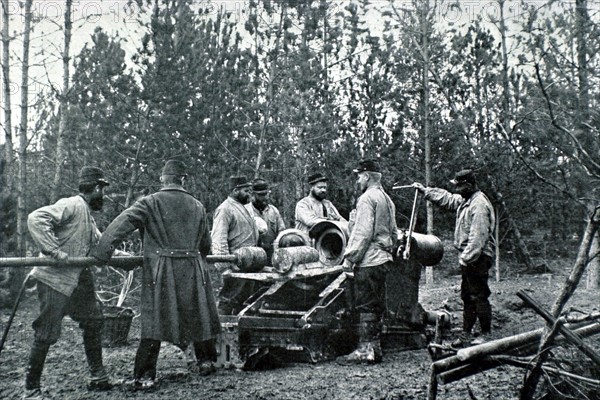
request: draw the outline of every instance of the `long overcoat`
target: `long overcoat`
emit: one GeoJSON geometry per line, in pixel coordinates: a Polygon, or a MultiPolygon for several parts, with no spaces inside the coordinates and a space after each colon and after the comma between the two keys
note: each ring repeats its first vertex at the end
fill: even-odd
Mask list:
{"type": "Polygon", "coordinates": [[[210,250],[210,238],[205,209],[201,202],[196,199],[182,188],[165,188],[154,194],[144,197],[120,214],[107,228],[94,252],[95,256],[101,259],[109,259],[113,250],[129,233],[139,228],[143,233],[144,262],[142,270],[141,315],[141,338],[165,341],[180,345],[214,339],[221,330],[213,291],[205,258],[210,250]]]}

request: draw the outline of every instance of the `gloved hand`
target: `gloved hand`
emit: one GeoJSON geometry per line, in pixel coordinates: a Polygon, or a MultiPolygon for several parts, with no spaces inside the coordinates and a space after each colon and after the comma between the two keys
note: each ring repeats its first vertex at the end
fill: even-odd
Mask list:
{"type": "Polygon", "coordinates": [[[414,182],[412,185],[412,187],[418,190],[422,193],[425,191],[425,186],[418,182],[414,182]]]}
{"type": "Polygon", "coordinates": [[[343,263],[343,270],[346,272],[353,272],[354,270],[354,263],[346,259],[345,259],[343,263]]]}
{"type": "Polygon", "coordinates": [[[58,261],[57,267],[67,266],[66,265],[69,258],[68,254],[66,252],[59,250],[57,250],[52,253],[52,258],[58,261]]]}

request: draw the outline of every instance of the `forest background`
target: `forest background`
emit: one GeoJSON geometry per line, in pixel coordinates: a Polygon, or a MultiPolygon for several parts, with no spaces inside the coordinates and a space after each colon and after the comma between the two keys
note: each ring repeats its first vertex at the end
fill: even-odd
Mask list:
{"type": "MultiPolygon", "coordinates": [[[[383,168],[384,185],[396,204],[398,226],[408,228],[414,192],[390,190],[393,183],[408,184],[414,181],[447,188],[455,172],[468,167],[476,170],[482,190],[490,197],[498,212],[498,265],[508,258],[531,271],[548,259],[565,256],[579,239],[598,204],[600,171],[599,99],[600,1],[449,1],[433,0],[411,1],[253,0],[244,2],[176,0],[94,1],[2,1],[2,179],[0,191],[1,256],[36,254],[25,223],[28,212],[77,192],[77,173],[84,164],[102,167],[111,182],[104,211],[96,216],[101,229],[139,196],[159,190],[158,177],[166,159],[183,159],[190,171],[187,188],[212,213],[229,192],[228,180],[231,175],[261,176],[272,183],[272,197],[287,225],[292,228],[295,203],[307,193],[306,176],[318,170],[330,177],[330,198],[345,217],[352,209],[358,196],[352,170],[360,158],[378,158],[383,168]],[[84,47],[72,45],[77,29],[94,27],[84,47]],[[107,16],[112,20],[108,27],[96,23],[107,16]],[[52,36],[41,27],[55,26],[52,36]],[[30,76],[30,69],[43,72],[30,76]]],[[[422,203],[417,230],[451,239],[455,215],[422,203]]],[[[587,287],[598,287],[597,256],[587,272],[587,287]]],[[[21,283],[20,271],[13,271],[8,281],[21,283]]],[[[596,255],[598,234],[595,229],[591,253],[596,255]]]]}

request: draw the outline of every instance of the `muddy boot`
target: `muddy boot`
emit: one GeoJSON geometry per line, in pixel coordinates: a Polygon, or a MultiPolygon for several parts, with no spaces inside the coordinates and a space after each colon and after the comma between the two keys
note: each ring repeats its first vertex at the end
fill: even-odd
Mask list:
{"type": "Polygon", "coordinates": [[[477,313],[479,320],[482,334],[488,335],[491,331],[492,321],[492,311],[491,306],[487,298],[477,299],[476,304],[477,313]]]}
{"type": "Polygon", "coordinates": [[[40,381],[46,358],[50,345],[49,343],[41,342],[34,339],[30,352],[30,354],[26,371],[25,386],[25,396],[31,396],[29,397],[23,397],[33,399],[37,395],[41,396],[41,386],[40,381]]]}
{"type": "Polygon", "coordinates": [[[217,361],[217,353],[214,339],[201,342],[194,342],[194,350],[196,361],[194,365],[189,370],[202,376],[206,376],[216,372],[216,367],[213,363],[217,361]]]}
{"type": "Polygon", "coordinates": [[[358,329],[359,342],[357,348],[351,353],[347,355],[336,358],[336,363],[343,365],[368,364],[374,364],[382,361],[382,353],[379,334],[379,322],[376,314],[369,313],[360,314],[360,322],[358,329]]]}
{"type": "Polygon", "coordinates": [[[477,320],[478,315],[476,303],[472,300],[464,300],[463,298],[464,303],[463,310],[463,332],[471,332],[477,320]]]}
{"type": "Polygon", "coordinates": [[[54,400],[46,394],[42,392],[40,388],[34,388],[36,389],[29,390],[25,390],[25,392],[22,398],[24,400],[54,400]]]}
{"type": "Polygon", "coordinates": [[[113,386],[109,379],[109,376],[104,367],[102,356],[101,331],[100,327],[97,329],[88,329],[84,331],[83,338],[84,348],[91,376],[87,386],[88,390],[93,391],[101,391],[110,390],[113,386]]]}
{"type": "Polygon", "coordinates": [[[161,341],[150,339],[141,339],[136,354],[134,365],[134,376],[133,380],[127,382],[127,386],[132,390],[152,390],[156,388],[156,367],[161,345],[161,341]]]}

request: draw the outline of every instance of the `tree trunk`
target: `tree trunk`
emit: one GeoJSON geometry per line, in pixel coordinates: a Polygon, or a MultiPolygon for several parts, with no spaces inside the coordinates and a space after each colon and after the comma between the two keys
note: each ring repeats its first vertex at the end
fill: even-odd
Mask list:
{"type": "Polygon", "coordinates": [[[26,217],[27,209],[26,200],[27,172],[27,149],[28,98],[29,47],[30,45],[31,13],[32,0],[25,1],[25,13],[23,43],[23,50],[21,78],[21,103],[20,107],[21,111],[19,134],[19,168],[18,183],[17,230],[17,245],[19,256],[26,256],[26,217]]]}
{"type": "Polygon", "coordinates": [[[271,60],[269,75],[269,79],[267,85],[267,92],[266,107],[260,129],[257,154],[255,166],[254,177],[258,179],[264,160],[266,135],[268,130],[272,113],[272,107],[274,99],[274,93],[275,81],[277,73],[277,66],[280,44],[283,32],[287,9],[286,5],[282,1],[281,6],[281,13],[276,38],[275,47],[272,53],[274,55],[271,60]]]}
{"type": "Polygon", "coordinates": [[[68,95],[70,75],[69,71],[70,57],[70,50],[72,23],[71,18],[72,0],[66,0],[64,19],[64,47],[62,56],[63,66],[63,86],[60,98],[60,106],[59,110],[60,118],[58,130],[56,138],[56,160],[54,177],[51,198],[51,202],[56,202],[59,198],[61,190],[61,183],[63,179],[63,165],[65,157],[65,135],[67,124],[68,95]]]}
{"type": "Polygon", "coordinates": [[[509,226],[509,229],[513,235],[523,263],[524,263],[527,270],[534,270],[534,263],[527,247],[523,239],[519,229],[516,223],[511,216],[507,208],[502,195],[498,190],[496,185],[492,180],[491,185],[491,191],[494,198],[498,205],[499,211],[505,216],[509,226]]]}
{"type": "MultiPolygon", "coordinates": [[[[423,131],[425,160],[425,186],[431,186],[431,142],[429,116],[429,70],[430,66],[429,53],[429,0],[426,0],[423,6],[421,14],[420,12],[423,56],[422,80],[423,90],[423,102],[422,106],[423,114],[423,131]]],[[[433,206],[431,202],[426,201],[427,223],[427,234],[433,234],[434,229],[433,220],[434,216],[433,211],[433,206]]],[[[426,270],[426,285],[429,286],[433,284],[433,267],[427,265],[426,270]]]]}
{"type": "MultiPolygon", "coordinates": [[[[593,146],[592,149],[597,146],[595,134],[591,132],[587,125],[590,120],[590,104],[588,60],[587,39],[589,36],[588,30],[591,22],[587,9],[588,4],[587,0],[576,0],[576,7],[575,11],[576,15],[577,61],[578,88],[579,116],[578,120],[579,124],[578,129],[585,146],[593,146]]],[[[590,250],[590,263],[588,267],[588,275],[586,285],[588,289],[598,289],[598,279],[600,268],[600,262],[599,258],[594,256],[598,251],[598,235],[595,235],[590,250]]]]}
{"type": "MultiPolygon", "coordinates": [[[[28,110],[28,82],[29,60],[29,52],[31,21],[31,12],[32,0],[25,1],[25,14],[23,38],[23,51],[21,77],[21,95],[19,137],[17,195],[17,255],[21,257],[26,256],[27,245],[26,236],[26,219],[27,209],[26,200],[27,166],[26,161],[28,110]]],[[[14,269],[10,271],[10,290],[11,298],[16,299],[19,294],[22,285],[25,278],[25,271],[21,269],[14,269]]]]}
{"type": "Polygon", "coordinates": [[[596,290],[599,288],[600,280],[600,270],[599,266],[600,250],[599,242],[600,238],[597,232],[593,239],[591,247],[589,256],[590,260],[588,268],[588,273],[586,283],[586,288],[589,290],[596,290]]]}
{"type": "Polygon", "coordinates": [[[496,282],[499,282],[501,278],[500,267],[500,233],[499,235],[500,229],[500,215],[499,207],[496,207],[495,210],[496,215],[495,238],[495,268],[496,282]]]}
{"type": "Polygon", "coordinates": [[[11,94],[10,83],[10,57],[9,48],[10,44],[9,29],[9,0],[1,0],[2,10],[2,58],[3,94],[4,106],[3,104],[4,115],[3,128],[5,136],[5,156],[4,154],[5,162],[3,172],[5,176],[5,181],[3,182],[6,186],[6,190],[10,192],[13,185],[13,149],[12,126],[11,94]]]}

